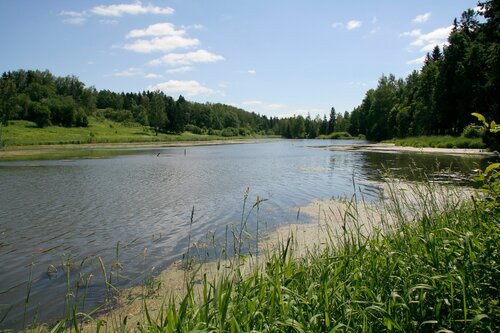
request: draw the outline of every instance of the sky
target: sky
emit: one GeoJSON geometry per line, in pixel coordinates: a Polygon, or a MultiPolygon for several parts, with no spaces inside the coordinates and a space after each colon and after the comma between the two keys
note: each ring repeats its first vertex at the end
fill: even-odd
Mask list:
{"type": "Polygon", "coordinates": [[[149,1],[114,0],[63,1],[59,0],[0,0],[0,72],[22,69],[47,70],[58,76],[75,75],[87,86],[119,92],[140,92],[146,90],[160,90],[177,99],[180,94],[190,101],[228,104],[271,117],[328,115],[332,106],[338,112],[350,111],[360,104],[367,90],[375,87],[381,75],[393,74],[401,78],[421,68],[425,55],[436,45],[445,45],[454,17],[459,17],[464,10],[476,7],[477,1],[465,0],[376,1],[360,0],[343,1],[329,0],[156,0],[149,1]]]}

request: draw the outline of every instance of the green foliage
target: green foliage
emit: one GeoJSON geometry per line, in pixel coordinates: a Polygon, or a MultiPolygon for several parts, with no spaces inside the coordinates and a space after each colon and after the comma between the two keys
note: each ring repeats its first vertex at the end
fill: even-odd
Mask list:
{"type": "Polygon", "coordinates": [[[32,119],[40,129],[46,126],[50,125],[51,121],[50,119],[51,115],[49,107],[47,105],[37,102],[32,102],[30,105],[29,109],[29,113],[30,119],[32,119]]]}
{"type": "MultiPolygon", "coordinates": [[[[351,126],[349,131],[353,136],[363,132],[369,140],[385,140],[397,137],[432,135],[448,135],[459,136],[470,122],[469,112],[481,113],[487,119],[500,119],[500,93],[498,95],[500,59],[499,53],[500,47],[499,8],[495,1],[480,2],[481,11],[468,10],[464,12],[459,20],[455,20],[454,27],[448,39],[448,45],[441,51],[438,46],[428,54],[421,70],[412,73],[404,80],[397,80],[391,75],[382,75],[376,88],[368,91],[360,105],[351,112],[351,126]],[[479,15],[484,16],[485,20],[477,20],[479,15]]],[[[485,141],[488,146],[500,150],[500,143],[490,139],[488,134],[485,141]]]]}
{"type": "Polygon", "coordinates": [[[185,129],[190,132],[194,134],[203,134],[206,132],[203,129],[195,125],[189,124],[188,124],[185,129]]]}
{"type": "Polygon", "coordinates": [[[396,144],[397,146],[401,146],[420,147],[424,148],[428,147],[431,148],[449,148],[482,149],[487,147],[480,138],[468,138],[464,137],[444,136],[420,136],[418,137],[409,137],[400,139],[396,139],[386,140],[383,142],[388,142],[396,144]]]}
{"type": "Polygon", "coordinates": [[[483,134],[484,136],[484,131],[479,127],[475,125],[471,124],[468,124],[464,129],[462,133],[462,136],[468,138],[482,138],[483,134]]]}
{"type": "Polygon", "coordinates": [[[225,128],[221,131],[221,135],[224,137],[234,137],[239,135],[239,130],[237,128],[233,128],[229,127],[230,128],[225,128]]]}
{"type": "Polygon", "coordinates": [[[222,104],[201,103],[189,102],[182,95],[176,100],[160,91],[136,93],[117,93],[107,90],[97,91],[94,87],[87,88],[76,76],[55,77],[49,72],[19,70],[4,73],[0,79],[0,120],[6,126],[9,120],[24,120],[35,121],[43,127],[50,124],[68,127],[88,127],[88,116],[95,116],[114,121],[126,123],[136,122],[146,126],[151,126],[157,135],[161,133],[172,133],[181,134],[190,125],[209,130],[222,130],[226,128],[235,128],[240,135],[270,131],[276,134],[279,120],[275,118],[269,118],[231,106],[222,104]],[[48,107],[49,115],[37,115],[38,119],[30,106],[39,105],[31,103],[40,103],[48,107]]]}
{"type": "Polygon", "coordinates": [[[347,132],[334,132],[327,135],[321,135],[317,138],[320,139],[355,139],[347,132]]]}
{"type": "MultiPolygon", "coordinates": [[[[500,162],[490,164],[485,170],[478,170],[478,175],[474,179],[476,184],[484,195],[480,199],[478,202],[483,210],[496,214],[500,213],[500,162]]],[[[478,113],[473,113],[472,115],[482,122],[486,133],[492,136],[498,143],[500,134],[500,127],[492,120],[489,124],[483,115],[478,113]]]]}

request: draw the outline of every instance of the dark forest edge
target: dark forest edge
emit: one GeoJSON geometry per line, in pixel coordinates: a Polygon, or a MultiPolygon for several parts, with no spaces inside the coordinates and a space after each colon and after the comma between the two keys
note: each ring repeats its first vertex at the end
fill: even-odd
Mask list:
{"type": "Polygon", "coordinates": [[[127,124],[137,124],[152,129],[156,136],[160,134],[179,134],[187,131],[199,135],[231,136],[276,135],[288,138],[335,138],[337,132],[346,132],[341,137],[365,137],[369,140],[376,141],[419,136],[447,135],[459,138],[452,146],[465,142],[460,138],[481,138],[487,147],[500,150],[500,142],[477,126],[470,114],[475,111],[490,119],[500,119],[500,96],[498,89],[500,82],[500,5],[498,1],[478,2],[477,11],[472,9],[465,11],[459,20],[455,19],[448,43],[442,50],[437,46],[426,58],[421,70],[413,72],[404,79],[391,75],[382,75],[376,88],[368,90],[361,104],[351,112],[337,113],[332,106],[329,116],[304,117],[300,115],[287,118],[269,117],[221,103],[200,103],[187,101],[182,95],[176,100],[160,91],[145,91],[138,93],[119,93],[87,87],[76,76],[56,77],[48,71],[30,70],[20,70],[4,73],[0,79],[0,145],[7,144],[2,137],[2,126],[7,126],[17,120],[31,121],[41,128],[53,125],[68,128],[88,128],[91,117],[127,124]]]}

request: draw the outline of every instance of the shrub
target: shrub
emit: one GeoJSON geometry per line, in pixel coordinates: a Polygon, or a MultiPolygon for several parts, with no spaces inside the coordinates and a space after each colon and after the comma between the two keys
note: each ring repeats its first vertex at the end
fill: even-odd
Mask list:
{"type": "Polygon", "coordinates": [[[238,136],[239,132],[237,128],[229,127],[222,130],[221,135],[225,137],[229,137],[238,136]]]}
{"type": "Polygon", "coordinates": [[[190,132],[194,134],[204,134],[205,130],[197,126],[192,124],[188,124],[187,126],[186,124],[185,130],[190,132]]]}
{"type": "Polygon", "coordinates": [[[467,138],[480,138],[482,137],[484,133],[480,126],[472,125],[474,124],[469,124],[469,125],[465,127],[461,135],[467,138]]]}

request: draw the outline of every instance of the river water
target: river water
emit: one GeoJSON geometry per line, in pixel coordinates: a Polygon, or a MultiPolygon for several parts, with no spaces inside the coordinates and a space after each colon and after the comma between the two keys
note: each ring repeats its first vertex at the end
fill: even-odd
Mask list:
{"type": "MultiPolygon", "coordinates": [[[[104,286],[99,258],[103,261],[107,274],[119,288],[139,284],[148,276],[157,273],[182,257],[191,243],[190,253],[195,252],[192,244],[220,244],[244,221],[250,233],[255,232],[258,222],[261,230],[271,230],[279,224],[295,222],[308,222],[308,217],[297,215],[298,208],[317,198],[350,197],[357,190],[367,201],[378,197],[378,189],[373,183],[381,179],[382,166],[398,175],[410,175],[409,168],[426,171],[432,180],[462,182],[474,169],[485,165],[486,161],[477,158],[395,153],[338,152],[321,149],[322,145],[347,144],[341,141],[293,140],[270,140],[249,144],[170,148],[138,149],[136,154],[103,159],[86,159],[0,163],[0,328],[18,329],[33,322],[53,322],[65,314],[65,301],[85,300],[85,309],[89,310],[103,299],[104,286]],[[454,177],[445,176],[442,169],[449,169],[454,177]],[[252,209],[253,204],[263,199],[260,204],[252,209]]],[[[214,255],[206,251],[205,256],[214,255]]]]}

